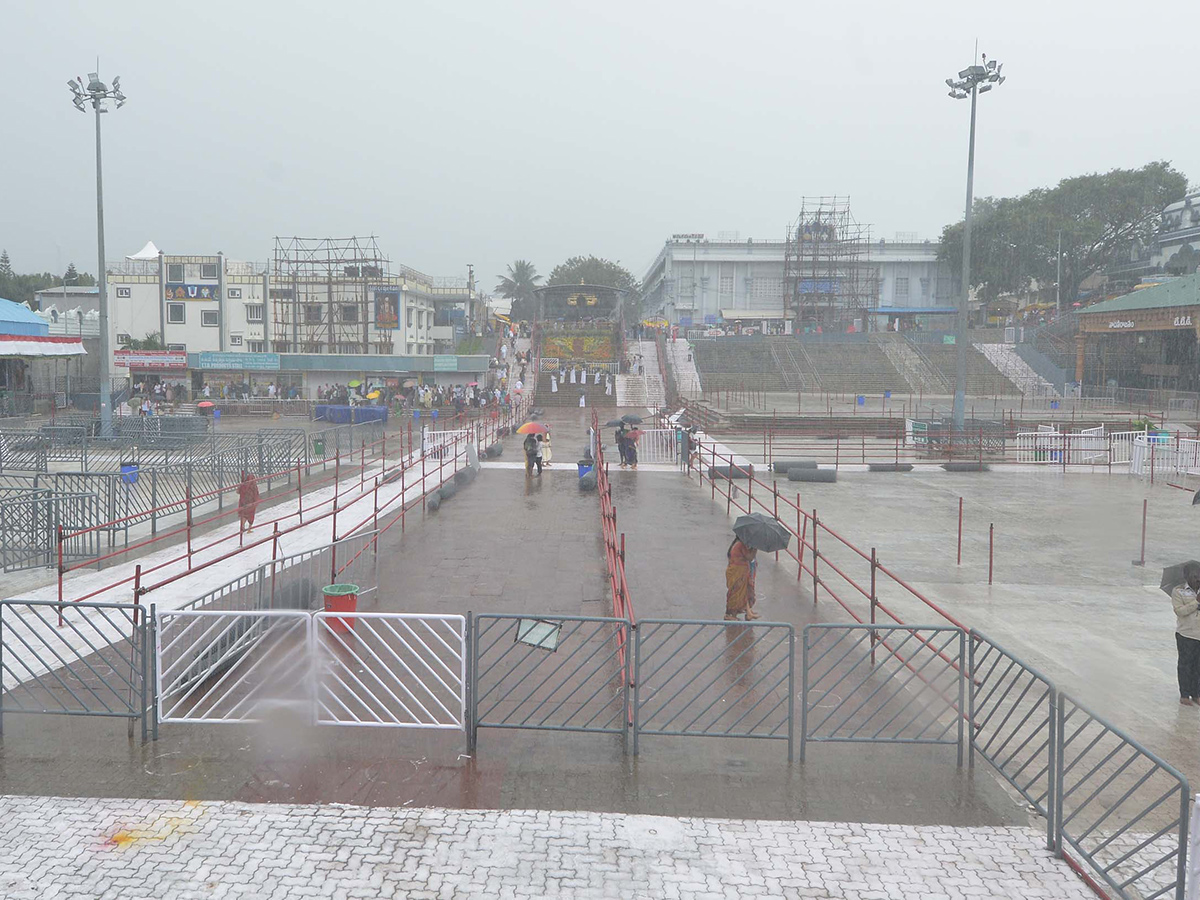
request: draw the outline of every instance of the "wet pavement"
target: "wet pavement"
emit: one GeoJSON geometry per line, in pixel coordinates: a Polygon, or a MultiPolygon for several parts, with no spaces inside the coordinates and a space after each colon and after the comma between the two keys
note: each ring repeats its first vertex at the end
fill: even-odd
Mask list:
{"type": "MultiPolygon", "coordinates": [[[[341,802],[367,805],[559,810],[946,825],[1025,825],[1029,819],[985,769],[957,769],[952,747],[813,746],[805,764],[789,763],[782,741],[643,736],[640,756],[628,754],[620,735],[482,729],[476,754],[467,754],[463,734],[300,724],[283,709],[262,725],[163,724],[158,742],[144,746],[127,740],[123,721],[7,715],[0,761],[0,791],[5,793],[287,802],[341,802]]],[[[381,540],[377,609],[398,612],[611,615],[604,571],[597,497],[578,490],[574,464],[591,411],[569,410],[554,417],[556,464],[537,480],[517,468],[490,466],[435,513],[415,513],[381,540]]],[[[723,612],[725,551],[731,536],[726,512],[677,472],[612,472],[619,528],[626,533],[629,579],[638,617],[717,619],[723,612]]],[[[796,625],[838,617],[831,603],[815,608],[789,568],[764,561],[758,571],[759,607],[767,618],[796,625]]],[[[518,439],[509,438],[502,462],[517,462],[518,439]]]]}

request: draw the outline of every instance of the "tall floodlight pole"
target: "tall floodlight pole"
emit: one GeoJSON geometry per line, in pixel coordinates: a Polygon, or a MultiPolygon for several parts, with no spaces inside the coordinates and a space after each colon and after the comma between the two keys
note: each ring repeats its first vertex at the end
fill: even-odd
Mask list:
{"type": "Polygon", "coordinates": [[[948,78],[945,83],[950,87],[949,96],[955,99],[971,99],[971,106],[968,161],[962,259],[962,282],[958,311],[956,335],[956,378],[953,408],[953,429],[961,432],[965,426],[965,399],[966,387],[969,293],[975,138],[977,94],[985,93],[1006,80],[1001,74],[1002,65],[982,55],[983,64],[970,66],[958,73],[958,79],[948,78]]]}
{"type": "Polygon", "coordinates": [[[68,85],[72,92],[74,107],[85,114],[88,102],[95,112],[96,148],[98,275],[100,374],[99,407],[101,436],[107,438],[113,435],[111,396],[111,356],[109,332],[104,234],[101,133],[101,114],[108,112],[107,101],[116,101],[116,108],[123,106],[127,99],[120,89],[120,78],[115,76],[111,88],[101,82],[98,73],[90,73],[86,86],[81,78],[69,80],[68,85]]]}

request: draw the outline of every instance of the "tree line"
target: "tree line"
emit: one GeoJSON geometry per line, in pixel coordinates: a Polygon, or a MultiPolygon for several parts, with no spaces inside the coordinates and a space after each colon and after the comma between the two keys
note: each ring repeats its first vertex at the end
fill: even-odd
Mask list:
{"type": "Polygon", "coordinates": [[[61,288],[65,284],[69,287],[89,287],[96,285],[96,279],[92,274],[78,272],[74,264],[70,264],[66,272],[60,276],[48,272],[24,274],[18,274],[14,269],[6,249],[0,252],[0,297],[18,303],[28,302],[32,308],[36,308],[35,295],[37,291],[55,287],[61,288]]]}
{"type": "Polygon", "coordinates": [[[500,296],[513,301],[512,318],[533,320],[537,307],[534,291],[544,279],[546,286],[586,284],[618,288],[627,291],[627,309],[633,310],[629,318],[639,315],[641,296],[641,285],[627,269],[616,262],[592,255],[571,257],[554,267],[547,278],[538,274],[534,262],[520,258],[507,266],[507,274],[497,276],[499,281],[495,289],[500,296]]]}

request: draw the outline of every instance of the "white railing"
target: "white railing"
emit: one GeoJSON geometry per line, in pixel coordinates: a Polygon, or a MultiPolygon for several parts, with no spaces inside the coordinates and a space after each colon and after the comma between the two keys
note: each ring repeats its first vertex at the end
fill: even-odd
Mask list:
{"type": "Polygon", "coordinates": [[[644,463],[657,463],[674,464],[678,461],[679,447],[676,429],[643,429],[641,434],[636,443],[639,464],[644,463]]]}
{"type": "Polygon", "coordinates": [[[1103,425],[1072,434],[1063,434],[1043,425],[1037,433],[1018,433],[1016,437],[1016,462],[1020,463],[1068,466],[1107,465],[1109,461],[1109,438],[1105,435],[1103,425]]]}
{"type": "Polygon", "coordinates": [[[1134,438],[1130,463],[1130,473],[1138,477],[1200,475],[1200,439],[1173,438],[1168,435],[1145,435],[1134,438]]]}
{"type": "Polygon", "coordinates": [[[1145,437],[1147,433],[1145,430],[1134,431],[1116,432],[1109,435],[1110,455],[1112,464],[1129,464],[1132,458],[1134,439],[1138,437],[1145,437]]]}

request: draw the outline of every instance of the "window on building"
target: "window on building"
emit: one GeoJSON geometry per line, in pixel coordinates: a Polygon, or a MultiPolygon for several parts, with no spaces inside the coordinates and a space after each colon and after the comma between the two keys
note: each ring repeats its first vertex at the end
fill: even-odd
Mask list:
{"type": "Polygon", "coordinates": [[[406,352],[408,355],[412,355],[414,352],[414,344],[410,342],[405,346],[407,347],[406,352]]]}
{"type": "Polygon", "coordinates": [[[216,263],[200,263],[200,278],[208,280],[214,280],[218,278],[218,267],[216,263]]]}
{"type": "Polygon", "coordinates": [[[185,324],[185,303],[167,303],[167,322],[171,324],[185,324]]]}
{"type": "Polygon", "coordinates": [[[264,319],[264,304],[255,303],[253,304],[249,303],[245,305],[245,317],[247,322],[256,322],[261,323],[264,319]]]}
{"type": "Polygon", "coordinates": [[[173,283],[183,283],[185,278],[184,273],[184,264],[175,263],[167,265],[167,281],[173,283]]]}
{"type": "Polygon", "coordinates": [[[117,333],[117,341],[118,345],[128,345],[130,342],[130,335],[126,333],[117,333]]]}
{"type": "Polygon", "coordinates": [[[752,298],[756,300],[777,300],[783,297],[783,280],[778,278],[754,277],[752,284],[752,298]]]}
{"type": "Polygon", "coordinates": [[[272,342],[272,351],[278,353],[286,353],[290,352],[290,342],[285,340],[277,340],[272,342]]]}
{"type": "Polygon", "coordinates": [[[201,325],[204,327],[219,327],[219,310],[201,310],[201,325]]]}
{"type": "Polygon", "coordinates": [[[410,329],[413,327],[413,308],[408,308],[406,312],[406,327],[410,329]]]}
{"type": "Polygon", "coordinates": [[[722,299],[732,299],[734,295],[734,277],[731,275],[721,275],[719,285],[719,294],[722,299]]]}
{"type": "Polygon", "coordinates": [[[930,279],[927,277],[921,277],[920,280],[921,295],[922,299],[928,299],[930,290],[930,279]]]}
{"type": "Polygon", "coordinates": [[[230,345],[236,347],[241,347],[243,344],[243,336],[239,334],[231,334],[229,337],[230,345]]]}
{"type": "Polygon", "coordinates": [[[131,298],[131,289],[128,287],[116,287],[116,296],[118,299],[127,298],[131,298]]]}
{"type": "Polygon", "coordinates": [[[303,352],[307,353],[318,354],[322,352],[323,344],[318,341],[306,341],[303,345],[303,352]]]}
{"type": "Polygon", "coordinates": [[[323,320],[323,307],[319,304],[305,304],[304,308],[305,316],[304,320],[306,324],[320,324],[323,320]]]}
{"type": "Polygon", "coordinates": [[[227,289],[227,295],[229,299],[235,299],[239,300],[242,299],[242,288],[231,288],[233,287],[227,289]]]}
{"type": "Polygon", "coordinates": [[[909,278],[905,276],[899,276],[895,278],[894,291],[894,299],[898,301],[901,300],[907,300],[909,297],[909,278]]]}
{"type": "Polygon", "coordinates": [[[344,304],[341,308],[341,321],[345,323],[359,323],[359,306],[352,304],[344,304]]]}
{"type": "Polygon", "coordinates": [[[247,341],[246,344],[249,352],[257,353],[261,353],[265,351],[265,341],[247,341]]]}

